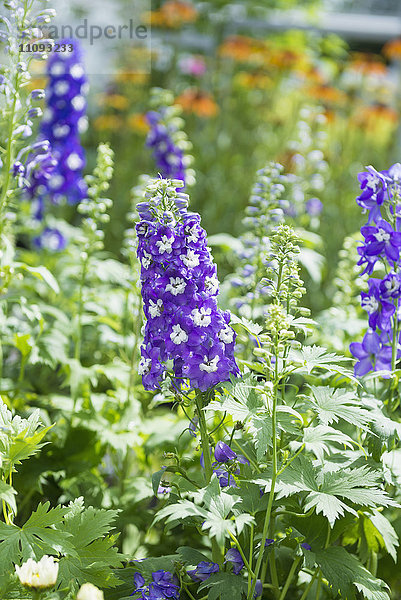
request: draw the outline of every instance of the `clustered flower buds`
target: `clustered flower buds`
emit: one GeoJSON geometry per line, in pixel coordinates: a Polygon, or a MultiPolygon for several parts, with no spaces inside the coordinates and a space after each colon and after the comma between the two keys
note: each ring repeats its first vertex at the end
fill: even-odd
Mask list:
{"type": "Polygon", "coordinates": [[[145,201],[136,206],[142,220],[136,226],[138,238],[138,256],[141,266],[142,295],[146,319],[139,371],[146,389],[158,388],[167,369],[167,362],[171,361],[173,382],[178,387],[188,379],[192,388],[203,391],[229,379],[230,374],[238,374],[234,356],[235,333],[229,325],[231,313],[218,310],[216,298],[219,290],[216,266],[213,262],[206,240],[206,233],[200,225],[200,215],[187,212],[188,196],[175,190],[183,187],[183,182],[178,180],[153,180],[146,188],[145,201]]]}
{"type": "Polygon", "coordinates": [[[185,185],[192,185],[194,181],[194,171],[188,168],[193,158],[186,153],[191,149],[191,145],[182,129],[183,122],[179,115],[181,109],[173,103],[173,96],[170,91],[153,88],[151,103],[155,109],[147,113],[146,118],[150,128],[145,144],[153,150],[153,157],[160,175],[164,178],[178,179],[183,181],[185,185]]]}
{"type": "Polygon", "coordinates": [[[45,555],[37,562],[30,558],[20,566],[15,565],[15,570],[21,584],[26,587],[36,589],[45,589],[53,587],[56,583],[58,574],[59,564],[52,557],[45,555]]]}
{"type": "Polygon", "coordinates": [[[242,222],[248,230],[241,236],[242,248],[237,254],[239,260],[239,264],[234,276],[230,280],[231,285],[236,289],[235,305],[245,316],[253,318],[257,316],[258,304],[265,305],[265,299],[270,291],[261,282],[268,263],[266,252],[270,244],[269,237],[273,227],[283,220],[289,207],[289,201],[282,198],[288,178],[282,172],[284,167],[278,163],[271,162],[257,172],[256,179],[250,195],[249,206],[245,209],[246,215],[242,222]]]}
{"type": "Polygon", "coordinates": [[[87,128],[86,109],[86,96],[88,85],[82,60],[82,52],[76,39],[68,39],[61,41],[73,51],[53,53],[48,62],[47,70],[49,81],[46,92],[47,107],[44,113],[41,125],[41,137],[49,141],[51,145],[51,152],[57,163],[50,178],[47,183],[45,192],[50,196],[53,202],[57,202],[65,196],[70,204],[76,204],[86,196],[86,185],[82,176],[82,171],[85,165],[85,154],[80,142],[80,136],[87,128]]]}
{"type": "Polygon", "coordinates": [[[361,376],[371,371],[383,370],[388,371],[395,367],[395,363],[401,356],[399,348],[400,334],[399,330],[401,286],[400,257],[401,240],[401,164],[396,163],[387,171],[378,172],[371,166],[358,176],[361,192],[356,201],[368,214],[368,223],[360,229],[365,241],[357,248],[360,258],[358,264],[365,267],[363,272],[371,275],[376,269],[382,277],[370,277],[367,291],[361,293],[361,307],[367,311],[369,328],[361,342],[355,342],[350,345],[350,352],[358,359],[355,368],[355,374],[361,376]]]}

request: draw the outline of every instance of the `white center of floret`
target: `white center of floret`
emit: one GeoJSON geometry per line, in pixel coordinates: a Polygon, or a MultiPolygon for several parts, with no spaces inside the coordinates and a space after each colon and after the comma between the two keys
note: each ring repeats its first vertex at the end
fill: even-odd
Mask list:
{"type": "Polygon", "coordinates": [[[170,291],[172,295],[176,296],[183,293],[185,290],[186,286],[186,282],[182,278],[178,277],[174,278],[170,276],[170,283],[166,285],[165,291],[170,291]]]}
{"type": "Polygon", "coordinates": [[[196,224],[191,227],[186,227],[185,232],[188,236],[188,241],[190,242],[194,242],[198,241],[199,237],[197,229],[197,225],[196,224]]]}
{"type": "Polygon", "coordinates": [[[370,297],[363,299],[361,303],[362,308],[366,310],[369,314],[376,312],[379,306],[379,305],[378,301],[374,298],[373,297],[370,297]]]}
{"type": "Polygon", "coordinates": [[[169,153],[166,157],[166,162],[171,165],[176,166],[178,166],[179,165],[181,160],[180,157],[173,153],[169,153]]]}
{"type": "Polygon", "coordinates": [[[150,298],[149,304],[149,308],[148,308],[150,316],[153,318],[159,317],[161,314],[163,310],[163,303],[161,299],[159,299],[155,302],[153,302],[150,298]]]}
{"type": "Polygon", "coordinates": [[[234,338],[234,332],[230,326],[226,325],[225,328],[221,329],[218,334],[219,339],[224,343],[227,344],[233,343],[232,342],[234,338]]]}
{"type": "Polygon", "coordinates": [[[145,251],[144,250],[144,255],[141,260],[142,267],[146,270],[148,269],[151,263],[152,259],[151,255],[145,251]]]}
{"type": "Polygon", "coordinates": [[[70,74],[74,79],[78,79],[84,75],[84,70],[82,66],[80,64],[76,63],[70,69],[70,74]]]}
{"type": "Polygon", "coordinates": [[[85,117],[81,117],[78,121],[78,130],[80,134],[85,133],[88,127],[88,119],[85,117]]]}
{"type": "Polygon", "coordinates": [[[80,111],[84,109],[86,104],[85,98],[83,96],[79,95],[78,95],[74,97],[71,102],[74,109],[78,111],[80,111]]]}
{"type": "Polygon", "coordinates": [[[199,366],[199,370],[207,372],[209,373],[216,372],[218,368],[217,364],[219,361],[219,356],[215,356],[212,360],[209,360],[205,355],[204,359],[204,363],[203,361],[199,366]]]}
{"type": "Polygon", "coordinates": [[[161,240],[157,241],[156,245],[160,254],[166,253],[170,254],[172,251],[173,238],[168,238],[168,237],[164,235],[161,240]]]}
{"type": "Polygon", "coordinates": [[[50,178],[48,183],[49,187],[53,190],[57,190],[58,189],[63,185],[64,181],[64,177],[61,175],[55,175],[50,178]]]}
{"type": "Polygon", "coordinates": [[[175,324],[172,329],[172,333],[170,334],[170,338],[174,344],[178,345],[182,343],[183,342],[187,342],[188,340],[188,336],[186,332],[181,328],[179,324],[175,324]]]}
{"type": "Polygon", "coordinates": [[[53,127],[53,134],[55,138],[61,138],[67,136],[70,130],[70,128],[67,124],[61,125],[58,124],[53,127]]]}
{"type": "Polygon", "coordinates": [[[216,276],[212,276],[212,277],[207,276],[206,278],[205,276],[205,289],[211,293],[212,295],[218,292],[219,284],[219,282],[216,276]]]}
{"type": "Polygon", "coordinates": [[[144,375],[150,372],[151,366],[151,359],[142,357],[139,364],[138,369],[139,376],[140,375],[144,375]]]}
{"type": "Polygon", "coordinates": [[[211,322],[211,308],[207,308],[201,307],[200,309],[196,309],[192,310],[192,319],[194,323],[196,326],[207,327],[211,322]]]}
{"type": "Polygon", "coordinates": [[[54,92],[57,96],[61,96],[67,93],[69,89],[69,83],[65,81],[60,81],[56,83],[54,87],[54,92]]]}
{"type": "Polygon", "coordinates": [[[186,255],[180,255],[180,258],[183,262],[188,268],[193,268],[199,265],[200,264],[199,257],[195,252],[194,250],[188,250],[186,255]]]}
{"type": "Polygon", "coordinates": [[[377,174],[373,173],[369,173],[368,177],[367,175],[367,180],[366,187],[371,188],[369,189],[375,190],[378,185],[383,181],[381,179],[377,174]]]}
{"type": "Polygon", "coordinates": [[[80,157],[77,153],[71,153],[68,157],[66,161],[68,167],[72,170],[76,170],[80,169],[83,165],[82,159],[80,157]]]}
{"type": "Polygon", "coordinates": [[[374,237],[380,242],[388,242],[390,239],[390,234],[383,229],[381,228],[379,228],[377,233],[374,234],[374,237]]]}
{"type": "Polygon", "coordinates": [[[398,291],[400,286],[400,285],[398,281],[395,277],[391,277],[393,278],[388,279],[383,282],[387,292],[391,294],[398,291]]]}
{"type": "Polygon", "coordinates": [[[61,75],[65,73],[65,68],[63,64],[61,63],[55,63],[50,69],[50,74],[53,76],[57,76],[61,75]]]}

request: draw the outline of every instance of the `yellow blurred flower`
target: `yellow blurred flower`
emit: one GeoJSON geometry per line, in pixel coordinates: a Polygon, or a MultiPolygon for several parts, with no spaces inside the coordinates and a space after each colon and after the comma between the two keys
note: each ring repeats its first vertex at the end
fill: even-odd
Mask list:
{"type": "Polygon", "coordinates": [[[123,124],[123,120],[119,117],[115,115],[101,115],[93,120],[93,125],[95,129],[100,131],[109,130],[117,130],[121,128],[123,124]]]}
{"type": "Polygon", "coordinates": [[[206,92],[202,91],[197,88],[187,88],[181,95],[176,98],[175,103],[181,106],[184,111],[189,113],[193,113],[201,117],[207,118],[215,116],[218,112],[218,106],[210,94],[206,92]]]}
{"type": "Polygon", "coordinates": [[[399,116],[398,112],[390,106],[379,104],[374,104],[365,106],[360,110],[354,119],[355,124],[368,130],[373,131],[379,130],[386,124],[392,128],[398,124],[399,116]]]}
{"type": "Polygon", "coordinates": [[[146,134],[149,129],[149,125],[146,120],[145,114],[141,113],[134,113],[128,116],[127,123],[131,130],[141,134],[146,134]]]}
{"type": "Polygon", "coordinates": [[[272,83],[272,79],[265,73],[256,71],[257,72],[253,72],[241,71],[235,76],[235,82],[237,83],[242,87],[250,89],[256,88],[257,89],[265,89],[269,87],[272,83]]]}
{"type": "Polygon", "coordinates": [[[140,73],[119,71],[115,76],[113,80],[119,83],[133,83],[139,85],[145,84],[148,82],[150,75],[147,73],[140,73]]]}
{"type": "Polygon", "coordinates": [[[120,94],[114,93],[116,94],[108,94],[102,95],[101,100],[102,105],[113,108],[117,110],[122,110],[126,109],[129,105],[128,99],[124,96],[120,94]]]}
{"type": "Polygon", "coordinates": [[[178,28],[185,24],[195,22],[199,13],[191,2],[180,0],[167,0],[161,7],[159,10],[152,11],[145,16],[145,21],[153,26],[157,27],[178,28]]]}

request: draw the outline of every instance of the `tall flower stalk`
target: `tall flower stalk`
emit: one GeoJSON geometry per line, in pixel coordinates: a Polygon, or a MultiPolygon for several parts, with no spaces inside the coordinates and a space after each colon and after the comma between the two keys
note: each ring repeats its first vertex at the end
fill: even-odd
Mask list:
{"type": "Polygon", "coordinates": [[[206,233],[200,225],[200,215],[187,211],[188,196],[175,190],[184,187],[181,180],[161,180],[151,181],[146,187],[145,200],[136,206],[141,219],[136,227],[138,238],[138,255],[141,265],[142,296],[145,316],[144,342],[141,348],[142,359],[139,367],[145,389],[157,389],[168,374],[171,378],[172,384],[177,388],[187,387],[204,392],[238,373],[234,357],[235,334],[229,324],[231,314],[218,309],[216,298],[219,292],[216,266],[213,262],[206,240],[206,233]]]}
{"type": "Polygon", "coordinates": [[[30,79],[29,67],[32,59],[43,59],[47,57],[45,51],[50,43],[49,40],[42,40],[35,54],[22,52],[21,43],[42,36],[37,25],[49,21],[54,14],[54,9],[40,9],[37,3],[26,0],[3,3],[9,13],[3,15],[0,20],[2,27],[0,34],[6,42],[5,49],[8,60],[0,69],[0,94],[2,98],[0,116],[2,131],[0,162],[1,170],[0,213],[0,228],[1,246],[4,247],[4,241],[2,237],[7,225],[14,220],[9,209],[18,190],[19,168],[14,167],[19,147],[27,154],[31,148],[30,138],[32,134],[33,120],[41,115],[40,109],[35,106],[35,101],[42,95],[42,90],[29,94],[26,87],[30,79]],[[41,52],[40,47],[46,49],[41,52]]]}
{"type": "MultiPolygon", "coordinates": [[[[361,377],[372,371],[394,371],[397,361],[401,355],[399,347],[400,328],[399,301],[401,294],[400,254],[401,242],[401,164],[395,163],[389,170],[378,172],[371,166],[358,176],[362,191],[356,201],[368,215],[368,223],[361,228],[363,243],[358,247],[359,259],[358,265],[364,266],[363,274],[369,274],[368,290],[361,293],[361,306],[368,314],[368,329],[362,341],[351,343],[350,350],[357,359],[355,374],[361,377]]],[[[389,373],[383,375],[388,377],[389,373]]]]}

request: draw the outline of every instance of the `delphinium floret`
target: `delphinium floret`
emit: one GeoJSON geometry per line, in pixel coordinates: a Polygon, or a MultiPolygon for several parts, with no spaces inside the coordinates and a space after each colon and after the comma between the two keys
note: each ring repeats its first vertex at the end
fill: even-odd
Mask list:
{"type": "Polygon", "coordinates": [[[146,585],[146,580],[142,574],[138,572],[134,574],[134,590],[131,595],[137,599],[150,600],[163,600],[168,598],[174,600],[179,600],[180,596],[180,589],[177,577],[169,571],[159,570],[152,573],[152,579],[150,583],[146,585]]]}
{"type": "Polygon", "coordinates": [[[138,239],[138,255],[141,265],[142,296],[146,321],[139,369],[146,389],[157,389],[168,372],[174,385],[178,388],[188,382],[192,389],[204,391],[228,379],[239,372],[234,357],[235,334],[230,325],[230,313],[221,311],[216,304],[219,287],[216,268],[207,245],[206,233],[200,224],[200,216],[187,210],[189,196],[176,190],[183,188],[183,181],[157,179],[151,181],[146,188],[145,200],[136,206],[141,219],[136,228],[138,239]]]}
{"type": "Polygon", "coordinates": [[[358,265],[364,267],[362,274],[369,274],[367,290],[361,293],[361,305],[368,315],[368,329],[361,342],[350,343],[350,351],[357,360],[355,367],[355,375],[362,376],[372,371],[389,371],[394,369],[401,354],[399,347],[399,301],[401,294],[400,252],[401,244],[401,210],[400,187],[401,164],[397,163],[389,169],[379,172],[371,166],[367,167],[365,172],[359,174],[361,193],[357,198],[357,202],[368,215],[368,223],[361,228],[363,240],[358,249],[359,258],[358,265]]]}

